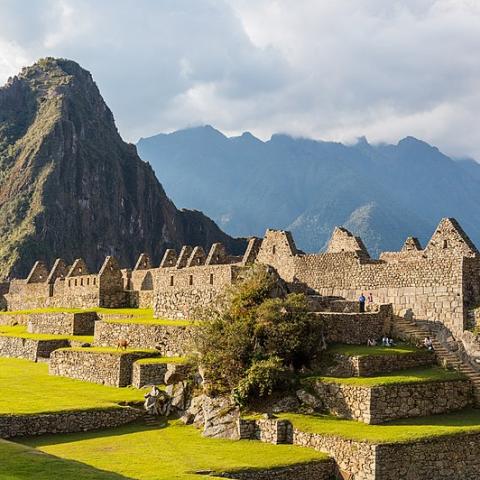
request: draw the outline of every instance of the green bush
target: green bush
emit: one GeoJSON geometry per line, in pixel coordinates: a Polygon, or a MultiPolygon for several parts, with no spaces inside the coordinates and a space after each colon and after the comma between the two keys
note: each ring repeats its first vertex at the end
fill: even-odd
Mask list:
{"type": "Polygon", "coordinates": [[[263,266],[257,266],[249,268],[243,278],[233,287],[219,307],[203,313],[198,326],[195,330],[195,348],[199,355],[199,363],[205,374],[205,387],[209,395],[232,394],[242,404],[255,397],[268,395],[283,383],[287,372],[293,372],[307,365],[315,357],[321,340],[317,330],[311,328],[311,315],[308,310],[306,297],[302,294],[286,294],[281,282],[275,273],[263,266]]]}

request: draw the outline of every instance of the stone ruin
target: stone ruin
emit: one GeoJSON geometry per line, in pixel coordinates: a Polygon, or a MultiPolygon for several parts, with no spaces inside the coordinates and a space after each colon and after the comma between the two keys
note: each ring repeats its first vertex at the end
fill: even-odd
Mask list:
{"type": "MultiPolygon", "coordinates": [[[[400,251],[382,253],[378,259],[371,258],[362,240],[343,228],[336,227],[324,253],[307,254],[297,249],[291,233],[280,230],[267,230],[264,239],[251,238],[242,257],[230,256],[221,243],[214,244],[207,253],[200,247],[185,246],[178,252],[172,249],[166,251],[158,267],[154,266],[146,253],[141,254],[133,269],[121,269],[114,257],[107,257],[98,273],[91,273],[81,258],[69,266],[59,258],[50,269],[41,260],[35,263],[27,278],[0,284],[0,297],[18,322],[26,324],[30,334],[72,335],[74,340],[66,338],[43,340],[0,335],[0,355],[49,361],[49,373],[119,387],[166,383],[169,401],[168,410],[183,416],[184,421],[203,428],[205,436],[252,439],[273,443],[290,443],[312,447],[329,453],[335,461],[316,466],[318,478],[329,478],[334,469],[346,478],[365,480],[391,480],[398,478],[418,478],[410,475],[412,465],[420,478],[432,478],[424,468],[426,457],[440,465],[439,479],[479,478],[480,466],[476,452],[480,436],[458,437],[454,446],[444,439],[429,443],[402,444],[398,446],[376,445],[302,432],[287,421],[273,418],[242,419],[238,408],[224,398],[192,397],[182,365],[168,359],[186,354],[190,334],[185,322],[149,323],[109,320],[95,308],[151,308],[158,319],[182,320],[193,318],[196,309],[212,305],[225,290],[236,282],[248,266],[257,263],[273,268],[289,291],[306,293],[315,321],[311,328],[322,328],[325,345],[337,343],[365,346],[367,339],[393,334],[403,338],[413,320],[441,326],[451,336],[461,337],[468,324],[468,312],[480,303],[480,254],[455,219],[447,218],[442,220],[424,249],[415,237],[408,237],[400,251]],[[359,313],[358,298],[361,293],[372,294],[375,303],[364,313],[359,313]],[[451,458],[466,458],[463,464],[464,478],[449,469],[451,458]],[[75,335],[93,335],[93,345],[107,350],[87,348],[75,339],[75,335]],[[60,306],[60,311],[49,313],[13,314],[17,311],[41,309],[60,306]],[[120,339],[128,339],[128,351],[117,351],[120,339]],[[61,308],[84,310],[77,313],[62,312],[61,308]]],[[[480,402],[480,374],[466,365],[468,358],[460,369],[469,377],[442,381],[371,387],[316,381],[310,391],[300,390],[274,407],[279,411],[292,405],[315,411],[320,405],[335,415],[370,424],[377,424],[396,419],[458,411],[480,402]]],[[[336,378],[377,375],[404,369],[431,366],[444,356],[450,359],[439,344],[436,356],[424,351],[401,356],[375,356],[333,355],[326,374],[336,378]]],[[[138,418],[138,414],[127,408],[121,413],[95,412],[87,427],[84,413],[71,413],[68,425],[62,416],[45,416],[36,420],[42,432],[76,431],[117,425],[138,418]]],[[[4,426],[0,417],[0,437],[32,431],[22,417],[11,417],[4,426]]],[[[280,478],[295,479],[298,472],[280,478]]],[[[304,478],[312,478],[312,469],[304,478]]]]}
{"type": "Polygon", "coordinates": [[[410,311],[418,319],[440,321],[455,334],[466,330],[469,310],[480,303],[480,254],[455,219],[446,218],[441,221],[426,247],[422,248],[417,238],[409,237],[399,252],[383,252],[378,259],[371,258],[362,240],[343,228],[336,227],[324,253],[306,254],[298,250],[290,232],[278,230],[267,230],[264,239],[251,238],[242,257],[229,256],[222,244],[214,243],[207,254],[201,247],[184,246],[178,254],[173,248],[166,251],[158,267],[153,267],[148,254],[141,254],[133,269],[120,269],[114,257],[107,257],[99,273],[90,273],[83,259],[78,259],[69,267],[59,258],[50,271],[42,261],[36,262],[27,278],[0,285],[0,295],[9,310],[18,310],[48,307],[82,308],[101,307],[130,307],[153,308],[156,318],[189,319],[197,308],[210,305],[225,288],[233,284],[247,264],[260,263],[273,267],[292,290],[314,293],[322,297],[337,297],[352,301],[356,301],[361,293],[372,293],[376,303],[392,304],[396,313],[410,311]]]}

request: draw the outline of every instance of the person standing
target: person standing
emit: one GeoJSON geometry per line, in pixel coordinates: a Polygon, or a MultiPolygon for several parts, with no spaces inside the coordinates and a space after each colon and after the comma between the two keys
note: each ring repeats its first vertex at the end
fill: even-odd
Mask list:
{"type": "Polygon", "coordinates": [[[369,305],[373,304],[373,295],[371,291],[368,295],[368,303],[369,305]]]}
{"type": "Polygon", "coordinates": [[[363,293],[364,292],[362,292],[358,300],[359,301],[359,305],[360,313],[364,313],[365,311],[365,305],[366,299],[363,293]]]}

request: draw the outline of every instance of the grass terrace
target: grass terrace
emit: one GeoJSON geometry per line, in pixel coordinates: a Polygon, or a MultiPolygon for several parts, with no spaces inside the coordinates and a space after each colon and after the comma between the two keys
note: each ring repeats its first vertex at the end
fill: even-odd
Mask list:
{"type": "MultiPolygon", "coordinates": [[[[155,480],[192,480],[204,478],[194,472],[212,473],[229,472],[248,470],[256,470],[324,460],[329,458],[324,454],[311,449],[287,445],[274,445],[253,441],[237,441],[203,438],[200,432],[191,426],[186,426],[177,421],[172,421],[164,428],[152,428],[136,423],[110,430],[64,435],[47,436],[22,440],[24,444],[68,462],[78,462],[93,469],[93,472],[110,472],[119,476],[89,476],[80,470],[75,473],[75,478],[81,480],[93,478],[155,480]]],[[[20,450],[23,458],[10,455],[8,449],[20,449],[21,447],[0,444],[0,456],[5,459],[0,464],[0,478],[24,468],[28,451],[20,450]]],[[[35,477],[19,476],[11,477],[20,480],[28,478],[39,480],[50,480],[62,477],[52,477],[56,472],[46,465],[43,471],[41,465],[37,464],[31,471],[35,473],[35,477]]],[[[32,456],[46,461],[52,457],[32,456]]],[[[72,478],[64,474],[63,478],[72,478]]]]}
{"type": "Polygon", "coordinates": [[[0,325],[0,336],[7,337],[14,337],[35,340],[43,340],[47,341],[52,340],[65,340],[81,342],[86,343],[92,343],[94,339],[94,336],[64,335],[45,334],[27,333],[27,326],[20,325],[10,326],[0,325]]]}
{"type": "Polygon", "coordinates": [[[480,433],[480,409],[467,409],[460,412],[424,417],[419,417],[400,420],[379,425],[371,425],[351,420],[347,420],[328,415],[306,415],[290,413],[280,414],[281,418],[290,420],[295,427],[304,432],[341,437],[345,439],[375,443],[405,443],[444,436],[472,433],[480,433]]]}
{"type": "Polygon", "coordinates": [[[158,351],[154,349],[128,349],[113,347],[69,347],[57,349],[57,351],[71,351],[87,353],[96,354],[115,354],[117,355],[130,354],[160,355],[158,351]]]}
{"type": "Polygon", "coordinates": [[[144,365],[149,364],[147,365],[156,364],[168,364],[166,363],[175,364],[183,364],[187,362],[187,359],[184,357],[158,357],[154,358],[146,358],[138,360],[134,363],[144,365]]]}
{"type": "Polygon", "coordinates": [[[361,357],[372,356],[400,355],[424,352],[428,350],[418,348],[407,344],[400,344],[393,347],[376,346],[372,347],[356,345],[335,344],[328,348],[327,353],[336,354],[340,354],[348,356],[357,356],[361,357]]]}
{"type": "Polygon", "coordinates": [[[48,375],[48,365],[44,363],[36,363],[22,359],[0,358],[0,383],[1,387],[0,404],[0,415],[9,414],[34,414],[50,412],[58,412],[102,408],[116,408],[120,404],[143,402],[144,390],[131,388],[117,388],[61,377],[48,375]]]}
{"type": "Polygon", "coordinates": [[[321,381],[327,383],[335,383],[347,385],[371,387],[383,385],[388,385],[414,383],[436,382],[454,380],[461,380],[466,378],[462,373],[452,370],[447,370],[440,367],[433,367],[431,368],[411,369],[387,373],[381,376],[365,377],[350,377],[346,378],[323,376],[312,376],[304,379],[305,382],[321,381]]]}

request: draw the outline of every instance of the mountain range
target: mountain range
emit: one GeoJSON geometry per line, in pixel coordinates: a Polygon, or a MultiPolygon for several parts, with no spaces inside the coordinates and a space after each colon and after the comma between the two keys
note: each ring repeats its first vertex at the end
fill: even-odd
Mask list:
{"type": "Polygon", "coordinates": [[[98,269],[106,255],[115,255],[123,266],[132,266],[141,251],[150,254],[154,263],[158,264],[165,249],[171,247],[179,249],[183,244],[200,245],[207,249],[214,242],[221,241],[234,254],[243,250],[246,241],[233,239],[222,232],[214,222],[197,210],[178,210],[165,193],[150,165],[140,159],[134,145],[125,143],[119,135],[112,115],[90,74],[73,61],[60,59],[46,58],[23,70],[0,89],[0,278],[12,276],[24,277],[35,260],[39,259],[51,264],[58,255],[70,263],[77,257],[83,257],[90,269],[98,269]]]}
{"type": "Polygon", "coordinates": [[[234,236],[263,235],[267,227],[292,230],[298,247],[306,251],[318,251],[324,248],[334,226],[341,225],[362,237],[373,256],[382,251],[398,250],[407,236],[414,235],[425,243],[442,217],[456,217],[475,242],[480,243],[480,165],[474,161],[452,159],[427,143],[412,137],[406,137],[395,145],[385,144],[371,145],[364,137],[351,145],[293,137],[281,134],[273,135],[269,141],[262,141],[247,132],[240,136],[229,138],[209,125],[140,139],[137,145],[140,156],[151,164],[171,197],[177,204],[187,208],[199,208],[215,220],[223,230],[234,236]]]}

